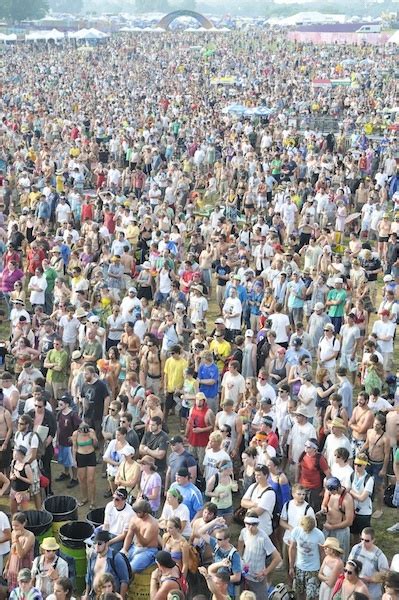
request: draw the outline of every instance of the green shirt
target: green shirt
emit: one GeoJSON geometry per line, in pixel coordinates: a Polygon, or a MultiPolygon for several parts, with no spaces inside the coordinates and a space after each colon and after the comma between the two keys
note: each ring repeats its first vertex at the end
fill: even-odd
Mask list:
{"type": "Polygon", "coordinates": [[[56,364],[57,366],[62,367],[60,371],[52,369],[48,369],[46,377],[47,382],[52,383],[63,383],[67,381],[68,377],[68,373],[67,369],[69,360],[69,356],[66,350],[60,350],[52,349],[47,353],[46,360],[47,362],[56,364]]]}
{"type": "Polygon", "coordinates": [[[53,292],[55,285],[55,281],[58,276],[57,272],[51,267],[50,267],[44,271],[44,275],[47,282],[47,287],[46,291],[49,292],[53,292]]]}
{"type": "Polygon", "coordinates": [[[328,314],[331,317],[344,317],[344,312],[347,295],[346,291],[343,289],[333,289],[329,291],[327,297],[327,301],[335,301],[339,300],[339,304],[330,306],[329,305],[328,314]]]}

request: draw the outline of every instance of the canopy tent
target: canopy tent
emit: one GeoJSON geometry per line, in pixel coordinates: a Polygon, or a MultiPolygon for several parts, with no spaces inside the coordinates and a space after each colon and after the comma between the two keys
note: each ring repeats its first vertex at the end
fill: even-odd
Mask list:
{"type": "Polygon", "coordinates": [[[67,35],[72,39],[83,40],[96,40],[103,39],[109,37],[109,35],[103,32],[93,28],[89,29],[84,28],[75,32],[71,32],[67,35]]]}
{"type": "Polygon", "coordinates": [[[257,106],[255,107],[247,108],[243,114],[245,115],[243,116],[261,116],[259,117],[266,116],[264,117],[270,116],[273,112],[273,110],[264,106],[257,106]]]}
{"type": "Polygon", "coordinates": [[[231,114],[240,115],[244,114],[247,109],[248,108],[243,105],[239,104],[231,104],[224,108],[220,111],[224,114],[231,114]]]}
{"type": "Polygon", "coordinates": [[[55,40],[53,41],[66,39],[64,33],[56,29],[50,30],[43,30],[31,31],[25,35],[25,41],[36,41],[40,40],[44,41],[55,40]]]}
{"type": "Polygon", "coordinates": [[[0,33],[0,41],[6,42],[9,41],[17,41],[17,35],[15,34],[10,34],[8,35],[0,33]]]}

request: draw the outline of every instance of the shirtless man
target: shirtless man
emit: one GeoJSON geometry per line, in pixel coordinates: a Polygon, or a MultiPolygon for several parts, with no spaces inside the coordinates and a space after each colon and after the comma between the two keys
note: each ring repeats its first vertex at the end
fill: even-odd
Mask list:
{"type": "Polygon", "coordinates": [[[129,584],[129,574],[125,559],[109,547],[109,542],[112,536],[108,531],[99,531],[95,536],[93,543],[94,549],[90,556],[86,576],[86,588],[85,592],[82,596],[82,600],[88,600],[96,597],[99,587],[98,583],[102,575],[106,573],[111,573],[115,580],[116,590],[124,600],[126,598],[129,584]]]}
{"type": "Polygon", "coordinates": [[[351,447],[352,445],[353,459],[359,453],[365,442],[367,431],[372,428],[374,419],[374,413],[368,406],[368,394],[362,392],[358,394],[357,404],[353,411],[352,417],[349,421],[348,425],[352,432],[352,436],[351,447]]]}
{"type": "Polygon", "coordinates": [[[12,453],[10,440],[12,435],[12,428],[11,415],[9,410],[3,406],[0,406],[0,469],[5,475],[9,468],[11,463],[12,453]]]}
{"type": "Polygon", "coordinates": [[[162,374],[160,352],[156,343],[150,339],[147,344],[148,349],[142,358],[140,368],[140,375],[144,377],[145,385],[144,383],[146,389],[151,389],[155,395],[159,396],[161,388],[163,390],[162,374]]]}
{"type": "Polygon", "coordinates": [[[366,440],[360,452],[366,452],[369,457],[369,465],[366,471],[374,478],[375,484],[375,503],[376,509],[372,516],[373,518],[380,519],[383,513],[382,507],[383,503],[384,483],[390,456],[390,441],[388,436],[385,432],[386,417],[382,413],[377,413],[374,418],[373,427],[367,431],[366,440]]]}
{"type": "Polygon", "coordinates": [[[136,515],[130,521],[128,531],[121,552],[127,555],[130,561],[133,574],[144,570],[155,562],[155,557],[158,551],[159,522],[151,515],[152,510],[150,504],[147,500],[137,500],[132,507],[136,515]]]}
{"type": "Polygon", "coordinates": [[[326,480],[326,489],[321,508],[321,512],[326,514],[326,522],[324,526],[323,532],[326,537],[333,536],[339,541],[341,547],[344,551],[344,560],[348,556],[350,548],[350,527],[354,519],[354,501],[350,494],[346,492],[345,488],[341,486],[339,479],[335,477],[331,477],[326,480]]]}
{"type": "Polygon", "coordinates": [[[14,433],[17,429],[18,413],[18,404],[20,396],[19,390],[13,383],[13,378],[11,374],[7,372],[4,372],[1,377],[1,386],[3,391],[4,399],[3,403],[5,408],[11,413],[13,427],[14,433]]]}
{"type": "Polygon", "coordinates": [[[189,543],[201,549],[202,564],[206,566],[213,562],[213,552],[211,546],[205,542],[200,533],[204,526],[208,524],[207,533],[210,535],[215,535],[214,532],[216,529],[225,528],[226,524],[223,517],[217,517],[217,507],[213,502],[209,502],[204,505],[202,515],[192,521],[192,532],[189,539],[189,543]]]}

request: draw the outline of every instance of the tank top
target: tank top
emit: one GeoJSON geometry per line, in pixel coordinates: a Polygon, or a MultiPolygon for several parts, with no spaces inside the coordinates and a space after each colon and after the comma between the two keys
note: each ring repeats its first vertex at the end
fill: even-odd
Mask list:
{"type": "Polygon", "coordinates": [[[236,440],[237,436],[236,429],[236,420],[240,417],[235,413],[227,414],[222,411],[219,415],[218,419],[219,429],[225,425],[229,425],[231,429],[231,447],[234,448],[236,447],[236,440]]]}
{"type": "Polygon", "coordinates": [[[208,426],[205,420],[205,416],[208,410],[206,402],[202,408],[194,406],[191,412],[189,419],[190,425],[191,425],[188,437],[189,444],[194,447],[206,447],[209,440],[209,436],[210,432],[193,433],[192,428],[196,427],[203,428],[208,426]]]}
{"type": "MultiPolygon", "coordinates": [[[[11,488],[16,492],[20,492],[28,490],[30,487],[30,483],[28,483],[19,479],[16,479],[11,481],[11,488]]],[[[25,465],[19,472],[22,477],[26,478],[26,476],[25,465]]]]}

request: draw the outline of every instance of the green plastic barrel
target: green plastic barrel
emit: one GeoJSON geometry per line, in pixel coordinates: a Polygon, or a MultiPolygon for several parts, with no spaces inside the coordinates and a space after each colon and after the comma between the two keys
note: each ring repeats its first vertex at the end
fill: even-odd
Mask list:
{"type": "Polygon", "coordinates": [[[59,532],[61,527],[66,523],[72,521],[77,521],[78,517],[78,501],[74,497],[63,495],[65,496],[52,496],[48,497],[44,500],[43,509],[51,513],[53,517],[52,534],[57,540],[59,543],[59,532]]]}
{"type": "Polygon", "coordinates": [[[64,523],[59,530],[59,535],[60,551],[66,556],[74,559],[75,563],[75,571],[76,575],[75,584],[75,591],[80,594],[85,590],[85,579],[87,567],[87,561],[85,540],[91,536],[94,530],[92,525],[85,521],[73,521],[68,523],[64,523]]]}
{"type": "Polygon", "coordinates": [[[128,590],[128,600],[150,600],[150,588],[151,576],[156,567],[156,564],[150,566],[146,569],[140,572],[135,574],[134,580],[130,584],[128,590]]]}

